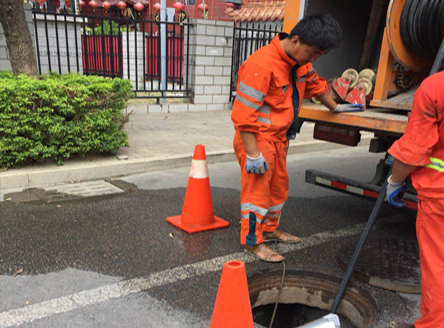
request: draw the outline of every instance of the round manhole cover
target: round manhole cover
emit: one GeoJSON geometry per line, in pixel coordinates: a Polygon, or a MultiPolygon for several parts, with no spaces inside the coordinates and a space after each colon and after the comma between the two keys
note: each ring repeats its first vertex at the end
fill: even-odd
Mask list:
{"type": "MultiPolygon", "coordinates": [[[[390,238],[384,238],[382,239],[372,239],[367,241],[359,257],[354,269],[353,277],[372,285],[391,290],[409,293],[420,294],[420,282],[419,247],[416,240],[406,240],[390,238]]],[[[340,266],[345,270],[356,248],[356,244],[354,243],[340,251],[339,258],[340,266]]]]}

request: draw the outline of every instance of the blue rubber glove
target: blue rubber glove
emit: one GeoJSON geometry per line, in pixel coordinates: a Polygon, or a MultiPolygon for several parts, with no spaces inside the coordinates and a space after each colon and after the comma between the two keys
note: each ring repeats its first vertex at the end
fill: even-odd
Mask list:
{"type": "Polygon", "coordinates": [[[353,112],[362,111],[364,110],[362,105],[360,104],[338,104],[337,108],[331,111],[334,113],[347,112],[353,112]]]}
{"type": "Polygon", "coordinates": [[[391,180],[391,176],[390,176],[387,181],[388,181],[387,188],[386,199],[388,203],[395,207],[400,208],[407,206],[407,203],[406,203],[401,200],[403,196],[406,189],[406,185],[404,181],[400,183],[393,183],[391,180]]]}
{"type": "Polygon", "coordinates": [[[247,160],[247,162],[245,168],[248,173],[257,174],[264,174],[267,170],[268,172],[268,164],[265,159],[262,155],[262,153],[259,154],[261,155],[257,158],[252,158],[247,155],[246,154],[247,160]]]}

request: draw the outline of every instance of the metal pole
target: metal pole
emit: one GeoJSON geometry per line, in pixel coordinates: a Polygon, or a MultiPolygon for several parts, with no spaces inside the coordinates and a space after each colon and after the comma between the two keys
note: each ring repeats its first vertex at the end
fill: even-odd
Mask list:
{"type": "Polygon", "coordinates": [[[203,10],[203,19],[207,19],[207,13],[205,9],[205,2],[206,1],[202,0],[203,10]]]}
{"type": "Polygon", "coordinates": [[[432,75],[439,71],[444,60],[444,39],[443,39],[440,47],[437,54],[433,65],[429,75],[432,75]]]}
{"type": "Polygon", "coordinates": [[[298,21],[300,21],[305,16],[306,8],[306,4],[307,0],[304,0],[300,1],[299,13],[299,17],[298,21]]]}
{"type": "Polygon", "coordinates": [[[161,92],[162,94],[161,103],[165,103],[167,101],[164,97],[165,92],[167,87],[166,75],[167,71],[166,62],[166,27],[167,29],[166,20],[166,0],[161,0],[160,19],[160,24],[161,46],[161,92]]]}

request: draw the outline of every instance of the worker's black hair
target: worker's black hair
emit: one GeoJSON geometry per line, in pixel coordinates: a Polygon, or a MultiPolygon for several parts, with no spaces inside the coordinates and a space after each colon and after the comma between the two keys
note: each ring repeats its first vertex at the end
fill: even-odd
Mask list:
{"type": "Polygon", "coordinates": [[[330,50],[338,47],[341,41],[342,37],[341,27],[335,18],[328,14],[311,14],[313,15],[306,16],[296,24],[290,33],[289,38],[297,35],[300,39],[301,43],[316,47],[320,50],[330,50]]]}

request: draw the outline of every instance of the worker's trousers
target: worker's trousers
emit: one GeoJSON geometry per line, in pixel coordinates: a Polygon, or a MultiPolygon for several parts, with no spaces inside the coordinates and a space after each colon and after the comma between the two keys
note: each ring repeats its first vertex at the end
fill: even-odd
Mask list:
{"type": "Polygon", "coordinates": [[[444,204],[430,201],[419,201],[416,226],[417,230],[417,236],[420,248],[421,286],[421,306],[420,304],[421,318],[415,324],[415,328],[444,328],[444,204]]]}
{"type": "Polygon", "coordinates": [[[258,147],[268,164],[268,170],[263,174],[250,174],[245,171],[246,161],[246,152],[240,135],[237,132],[233,143],[234,148],[241,170],[241,232],[240,236],[241,244],[254,245],[263,243],[263,232],[273,232],[277,229],[281,211],[287,199],[288,193],[288,176],[286,166],[286,162],[287,142],[257,141],[258,147]]]}

